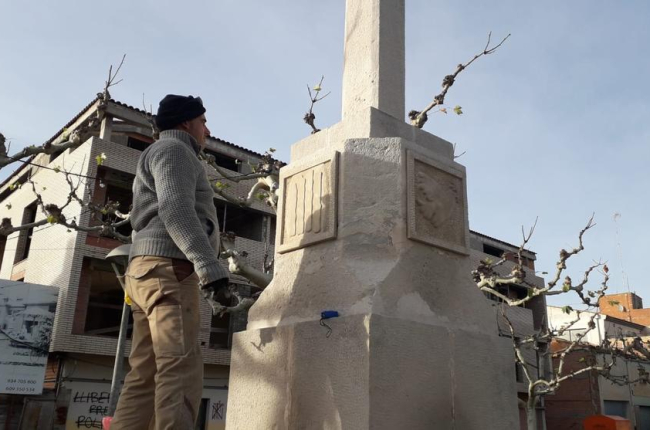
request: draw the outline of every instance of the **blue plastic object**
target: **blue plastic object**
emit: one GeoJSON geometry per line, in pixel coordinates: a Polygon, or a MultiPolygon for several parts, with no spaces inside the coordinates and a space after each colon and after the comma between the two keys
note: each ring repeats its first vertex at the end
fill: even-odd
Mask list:
{"type": "Polygon", "coordinates": [[[326,310],[328,311],[323,311],[321,314],[321,319],[328,319],[332,318],[339,317],[339,315],[338,311],[330,310],[326,310]]]}

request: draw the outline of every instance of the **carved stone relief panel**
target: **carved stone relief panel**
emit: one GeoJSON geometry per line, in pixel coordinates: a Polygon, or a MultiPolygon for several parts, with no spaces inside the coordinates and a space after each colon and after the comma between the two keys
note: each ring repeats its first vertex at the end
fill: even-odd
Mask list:
{"type": "Polygon", "coordinates": [[[280,219],[280,243],[277,251],[281,253],[305,247],[326,240],[335,238],[337,233],[337,193],[338,151],[324,158],[318,159],[308,166],[289,166],[282,170],[282,197],[280,219]]]}
{"type": "Polygon", "coordinates": [[[467,230],[465,187],[464,174],[450,166],[411,151],[407,151],[407,172],[408,238],[466,255],[469,254],[467,230]]]}

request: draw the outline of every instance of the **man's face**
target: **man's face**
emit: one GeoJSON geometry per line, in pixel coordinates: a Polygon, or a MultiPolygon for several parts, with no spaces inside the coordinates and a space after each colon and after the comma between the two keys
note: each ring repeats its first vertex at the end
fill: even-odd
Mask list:
{"type": "Polygon", "coordinates": [[[189,121],[183,123],[184,129],[193,137],[194,137],[202,149],[205,147],[206,139],[210,134],[210,132],[206,125],[207,120],[204,113],[202,115],[189,121]]]}

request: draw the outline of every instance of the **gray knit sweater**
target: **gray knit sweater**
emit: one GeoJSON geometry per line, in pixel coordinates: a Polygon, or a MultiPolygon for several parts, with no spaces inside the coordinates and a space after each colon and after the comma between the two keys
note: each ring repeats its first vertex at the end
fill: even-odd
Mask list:
{"type": "Polygon", "coordinates": [[[229,276],[218,260],[219,246],[219,233],[216,210],[213,201],[214,194],[203,166],[198,157],[199,146],[194,138],[186,132],[178,130],[168,130],[160,133],[160,139],[145,150],[139,158],[133,189],[133,207],[129,218],[134,229],[130,257],[145,255],[185,259],[191,261],[202,285],[229,276]]]}

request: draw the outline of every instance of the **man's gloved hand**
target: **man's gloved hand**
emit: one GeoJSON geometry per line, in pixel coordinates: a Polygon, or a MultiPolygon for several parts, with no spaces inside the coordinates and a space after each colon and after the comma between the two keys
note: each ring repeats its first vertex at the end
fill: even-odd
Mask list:
{"type": "Polygon", "coordinates": [[[230,305],[232,296],[229,289],[229,278],[222,278],[202,286],[201,293],[211,306],[215,315],[222,307],[226,307],[230,305]]]}

